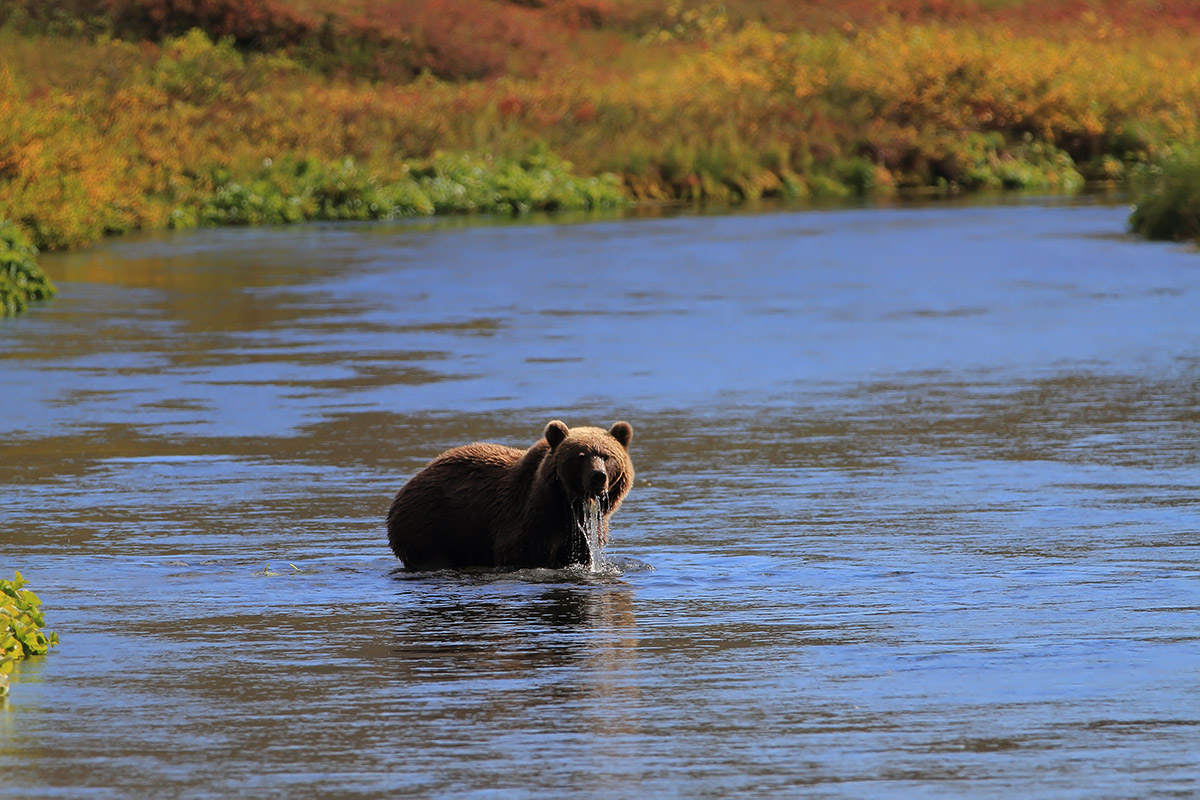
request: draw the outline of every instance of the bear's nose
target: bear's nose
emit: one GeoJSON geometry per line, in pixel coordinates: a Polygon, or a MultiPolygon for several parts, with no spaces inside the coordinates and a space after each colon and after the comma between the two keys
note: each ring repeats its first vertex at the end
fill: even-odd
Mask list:
{"type": "Polygon", "coordinates": [[[593,462],[588,480],[589,480],[589,486],[591,490],[598,493],[603,491],[606,487],[607,481],[607,474],[603,467],[602,463],[598,459],[593,462]]]}

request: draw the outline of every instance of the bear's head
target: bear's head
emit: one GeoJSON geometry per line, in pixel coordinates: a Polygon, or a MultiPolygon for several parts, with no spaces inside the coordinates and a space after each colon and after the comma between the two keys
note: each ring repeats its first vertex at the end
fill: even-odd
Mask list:
{"type": "Polygon", "coordinates": [[[599,499],[603,513],[608,514],[615,510],[632,485],[634,470],[628,451],[632,436],[632,427],[626,421],[616,422],[609,430],[593,427],[577,427],[570,430],[562,421],[554,420],[546,426],[544,435],[550,449],[547,458],[552,460],[555,475],[571,499],[599,499]]]}

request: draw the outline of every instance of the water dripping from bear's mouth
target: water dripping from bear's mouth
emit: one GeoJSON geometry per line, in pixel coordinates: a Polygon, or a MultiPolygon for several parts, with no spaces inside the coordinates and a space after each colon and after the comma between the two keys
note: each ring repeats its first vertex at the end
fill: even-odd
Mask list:
{"type": "Polygon", "coordinates": [[[603,509],[606,505],[607,497],[606,495],[596,498],[588,498],[582,501],[573,508],[573,513],[577,536],[572,536],[571,561],[586,566],[589,572],[600,572],[607,563],[603,552],[602,543],[603,509]]]}

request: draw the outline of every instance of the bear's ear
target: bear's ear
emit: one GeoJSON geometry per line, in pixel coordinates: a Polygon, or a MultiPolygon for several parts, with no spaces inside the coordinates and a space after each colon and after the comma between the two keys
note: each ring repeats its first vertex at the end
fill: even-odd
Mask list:
{"type": "Polygon", "coordinates": [[[568,433],[568,429],[564,422],[557,420],[553,420],[547,424],[544,433],[544,437],[549,444],[551,450],[555,449],[566,437],[568,433]]]}
{"type": "Polygon", "coordinates": [[[628,422],[620,421],[613,424],[609,432],[622,446],[623,448],[628,449],[632,438],[632,427],[628,422]]]}

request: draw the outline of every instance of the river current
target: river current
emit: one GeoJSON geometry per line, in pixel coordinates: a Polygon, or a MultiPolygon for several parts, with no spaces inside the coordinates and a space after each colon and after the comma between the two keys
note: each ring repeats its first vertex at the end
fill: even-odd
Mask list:
{"type": "Polygon", "coordinates": [[[48,656],[21,662],[0,712],[0,796],[16,798],[751,797],[1190,797],[1200,792],[1200,254],[1185,246],[1144,243],[1122,234],[1128,209],[1084,202],[1029,201],[984,205],[526,221],[460,221],[220,230],[113,240],[90,251],[43,257],[62,296],[0,326],[0,574],[22,571],[62,641],[48,656]],[[479,440],[529,447],[555,417],[577,426],[632,422],[636,484],[613,519],[605,572],[405,573],[388,549],[383,517],[398,486],[444,448],[479,440]]]}

